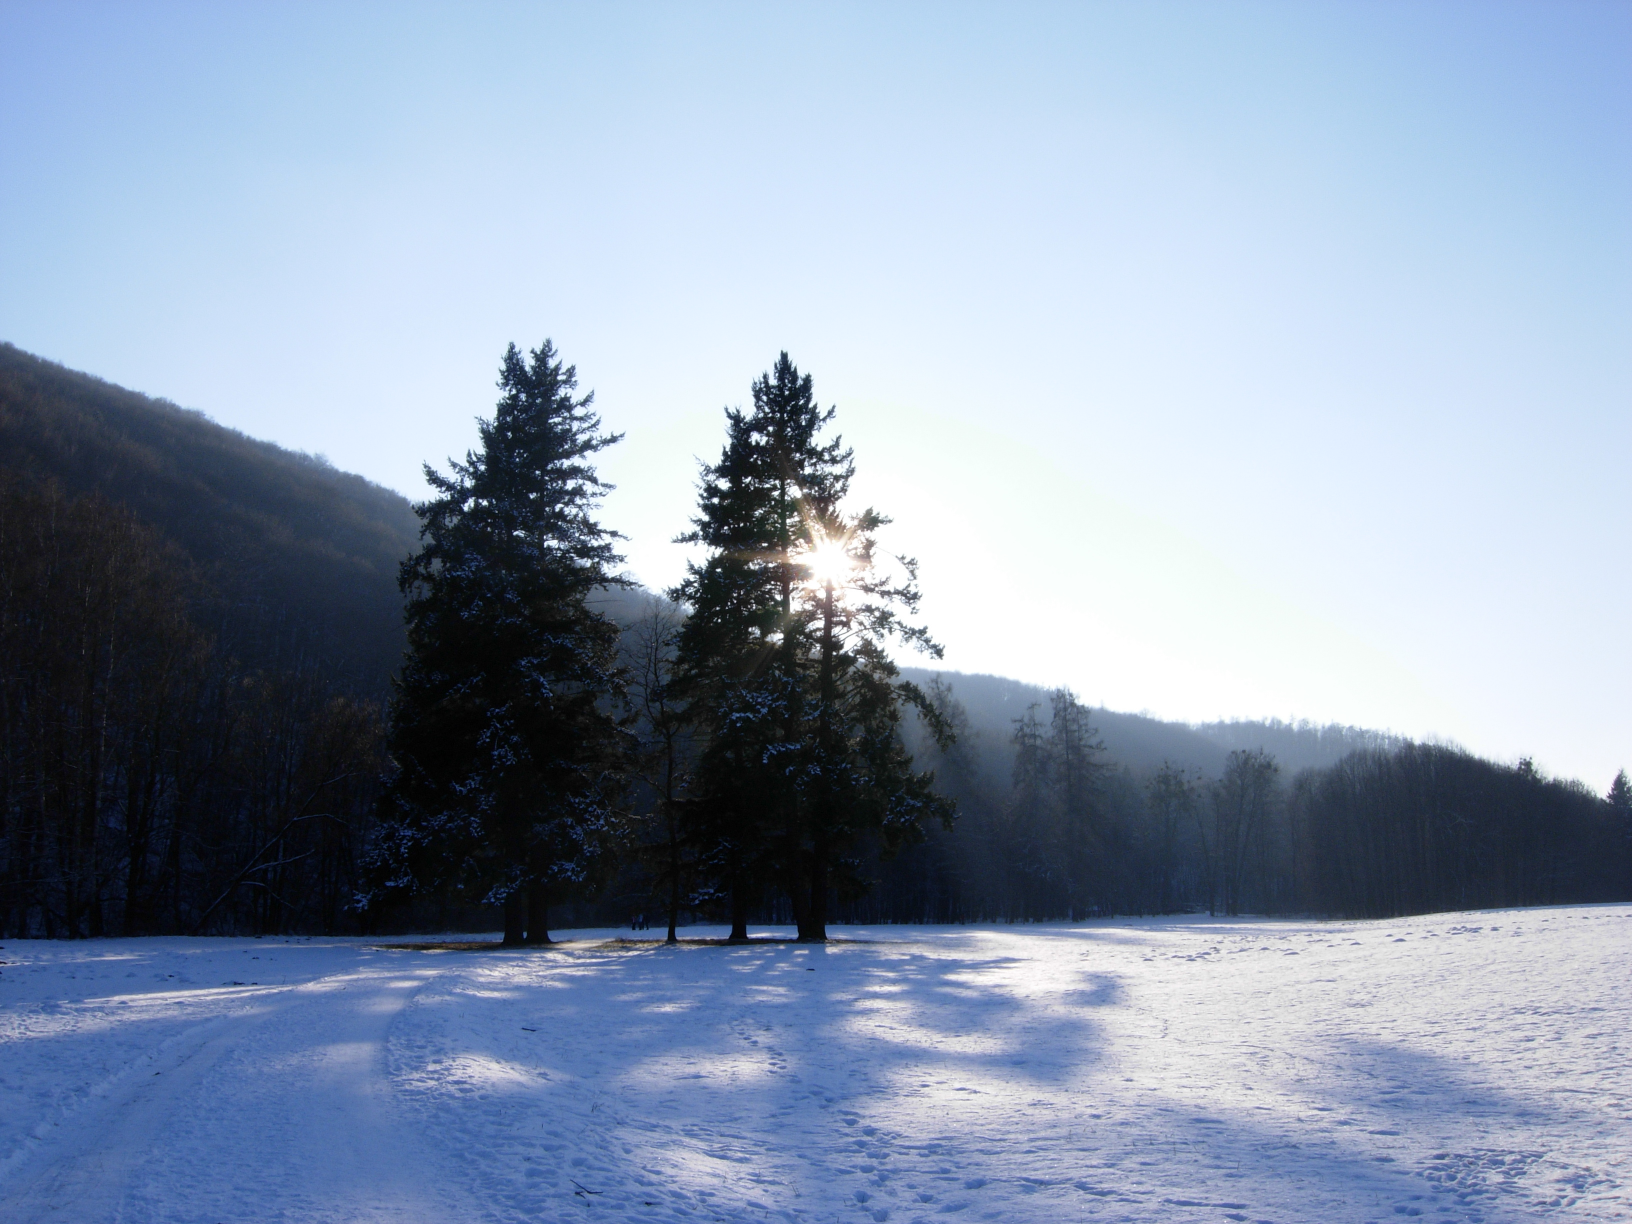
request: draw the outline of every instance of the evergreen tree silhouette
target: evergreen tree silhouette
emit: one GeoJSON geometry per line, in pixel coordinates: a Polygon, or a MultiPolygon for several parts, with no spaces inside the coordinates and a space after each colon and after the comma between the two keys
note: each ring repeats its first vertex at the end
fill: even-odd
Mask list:
{"type": "Polygon", "coordinates": [[[389,747],[397,771],[387,793],[380,856],[387,887],[398,891],[450,890],[504,908],[505,942],[548,942],[547,907],[560,894],[592,880],[609,862],[619,826],[614,807],[621,786],[625,744],[613,709],[623,684],[616,662],[618,627],[590,605],[594,592],[623,581],[614,575],[616,536],[594,518],[607,486],[587,460],[620,438],[603,432],[590,395],[575,397],[576,376],[547,341],[525,358],[512,344],[503,358],[495,415],[479,422],[481,446],[444,475],[425,467],[436,497],[418,507],[422,545],[401,570],[410,645],[392,711],[389,747]]]}
{"type": "Polygon", "coordinates": [[[886,852],[921,835],[925,817],[950,819],[951,805],[930,791],[931,775],[913,770],[898,734],[902,702],[918,706],[937,735],[946,735],[945,719],[914,685],[903,683],[883,644],[891,637],[939,655],[927,632],[901,619],[918,605],[915,562],[882,565],[875,534],[888,521],[871,509],[847,518],[840,508],[854,471],[852,455],[839,438],[823,439],[835,411],[818,406],[811,381],[783,353],[772,370],[753,383],[753,412],[727,410],[727,440],[719,462],[703,469],[698,514],[683,541],[703,544],[709,552],[672,594],[690,608],[676,658],[677,691],[685,694],[701,743],[696,774],[698,824],[708,848],[703,856],[731,903],[733,938],[746,938],[746,913],[767,883],[778,883],[790,900],[801,940],[824,940],[829,893],[863,888],[850,852],[862,835],[875,834],[886,852]],[[812,562],[819,556],[846,560],[820,575],[812,562]]]}

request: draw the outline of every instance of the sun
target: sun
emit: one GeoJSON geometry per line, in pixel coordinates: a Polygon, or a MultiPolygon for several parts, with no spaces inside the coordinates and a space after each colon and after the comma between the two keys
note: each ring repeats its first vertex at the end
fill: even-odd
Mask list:
{"type": "Polygon", "coordinates": [[[830,538],[822,538],[808,551],[800,557],[800,562],[807,570],[809,584],[822,588],[828,585],[841,586],[846,583],[856,568],[855,560],[849,555],[842,540],[830,538]]]}

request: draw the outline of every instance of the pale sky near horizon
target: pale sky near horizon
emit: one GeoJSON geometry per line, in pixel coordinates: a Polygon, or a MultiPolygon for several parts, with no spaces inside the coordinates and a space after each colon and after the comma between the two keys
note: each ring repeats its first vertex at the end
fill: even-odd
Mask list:
{"type": "Polygon", "coordinates": [[[954,668],[1072,686],[1089,702],[1171,718],[1304,717],[1445,738],[1509,762],[1523,754],[1602,793],[1632,746],[1632,3],[700,5],[0,4],[0,339],[421,496],[418,468],[471,446],[505,345],[552,337],[623,441],[603,461],[633,574],[659,588],[678,578],[698,459],[718,453],[722,415],[784,348],[808,372],[858,455],[858,495],[896,518],[889,541],[922,560],[926,618],[954,668]]]}

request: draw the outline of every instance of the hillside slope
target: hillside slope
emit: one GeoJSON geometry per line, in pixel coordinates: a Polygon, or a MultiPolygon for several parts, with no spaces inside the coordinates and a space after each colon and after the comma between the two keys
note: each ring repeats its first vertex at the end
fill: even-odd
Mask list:
{"type": "Polygon", "coordinates": [[[399,661],[404,639],[396,570],[417,539],[417,521],[406,498],[316,458],[247,437],[202,415],[71,370],[0,342],[0,467],[30,479],[53,479],[71,496],[95,493],[126,506],[187,552],[223,598],[217,628],[239,654],[258,659],[296,651],[317,653],[340,665],[364,688],[378,689],[399,661]]]}
{"type": "MultiPolygon", "coordinates": [[[[1092,718],[1112,763],[1143,775],[1166,762],[1215,778],[1221,774],[1230,751],[1262,749],[1274,756],[1287,777],[1305,768],[1327,768],[1358,748],[1392,748],[1397,742],[1385,734],[1351,727],[1292,724],[1275,721],[1234,721],[1195,725],[1161,720],[1147,715],[1093,709],[1092,718]]],[[[968,746],[990,778],[1006,780],[1012,761],[1011,738],[1014,722],[1035,702],[1045,724],[1049,716],[1049,690],[1005,677],[903,667],[903,676],[923,685],[938,675],[966,710],[973,742],[968,746]]]]}

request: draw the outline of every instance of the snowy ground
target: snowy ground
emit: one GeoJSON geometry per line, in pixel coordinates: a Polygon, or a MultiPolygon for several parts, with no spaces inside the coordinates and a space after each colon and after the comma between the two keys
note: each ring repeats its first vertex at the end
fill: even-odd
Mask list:
{"type": "Polygon", "coordinates": [[[615,946],[606,932],[579,932],[558,951],[472,953],[383,950],[364,941],[167,939],[5,944],[0,966],[0,1220],[11,1221],[530,1221],[881,1220],[1466,1221],[1632,1220],[1632,906],[1454,914],[1376,923],[1168,920],[1051,927],[843,929],[835,946],[615,946]]]}

